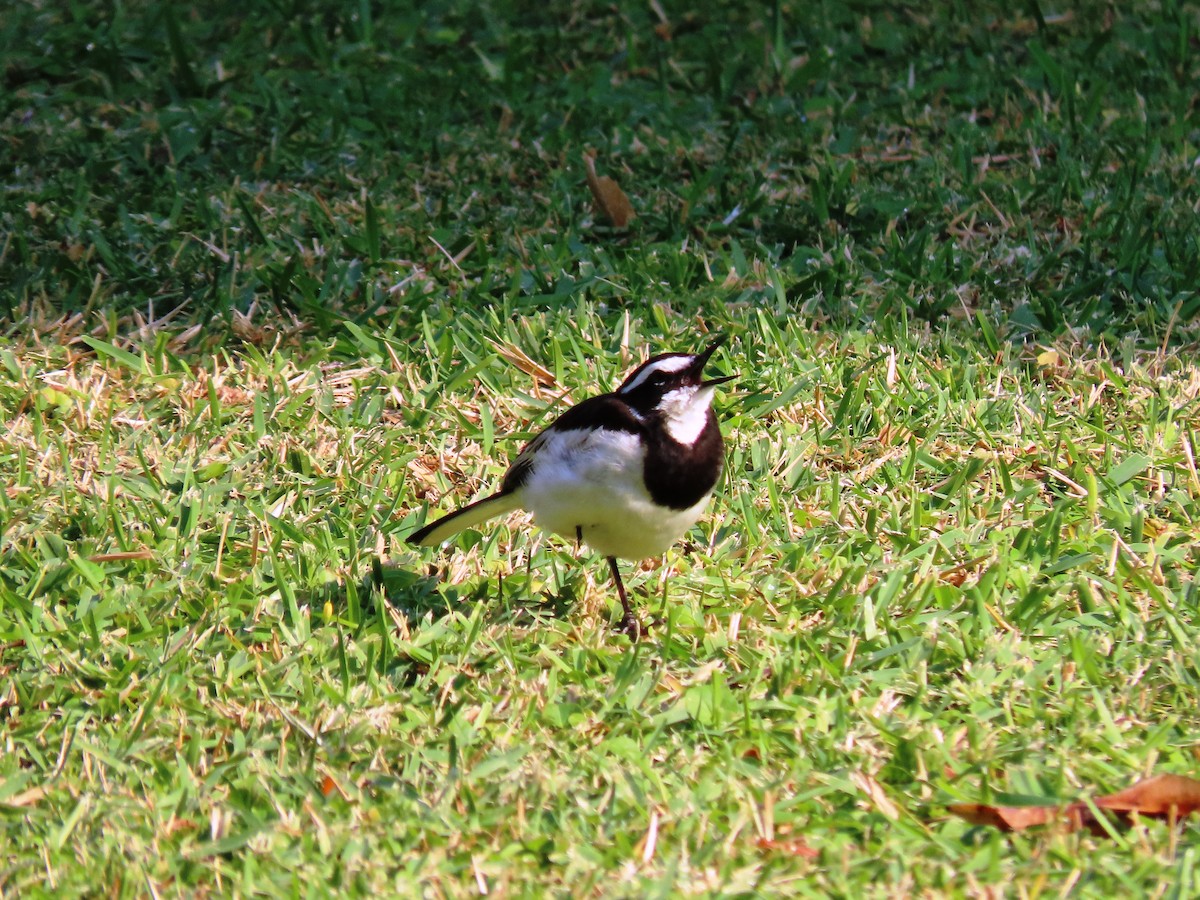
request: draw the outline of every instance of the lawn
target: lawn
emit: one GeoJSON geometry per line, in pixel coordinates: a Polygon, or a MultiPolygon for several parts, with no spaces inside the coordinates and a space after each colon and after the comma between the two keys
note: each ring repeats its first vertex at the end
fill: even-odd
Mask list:
{"type": "Polygon", "coordinates": [[[1200,773],[1200,473],[1200,209],[1200,13],[1192,4],[779,2],[770,5],[278,2],[238,9],[143,3],[16,4],[0,21],[0,895],[431,895],[1194,896],[1200,889],[1200,825],[1151,821],[1089,833],[1056,826],[1007,833],[954,816],[953,804],[1058,804],[1119,790],[1153,773],[1200,773]],[[602,560],[511,518],[458,536],[444,552],[411,549],[403,539],[425,520],[492,490],[524,442],[574,401],[611,388],[650,352],[698,350],[725,334],[714,368],[740,376],[718,396],[728,466],[708,515],[662,560],[623,569],[649,636],[636,645],[612,629],[620,611],[602,560]],[[627,194],[637,218],[617,228],[595,207],[584,176],[589,155],[627,194]]]}

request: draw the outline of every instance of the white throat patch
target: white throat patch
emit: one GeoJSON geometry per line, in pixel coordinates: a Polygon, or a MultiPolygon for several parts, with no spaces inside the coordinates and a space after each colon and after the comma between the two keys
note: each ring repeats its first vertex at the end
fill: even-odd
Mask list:
{"type": "Polygon", "coordinates": [[[696,442],[705,426],[714,391],[714,387],[703,387],[687,386],[668,392],[663,398],[658,407],[664,418],[664,425],[671,438],[683,445],[690,446],[696,442]]]}

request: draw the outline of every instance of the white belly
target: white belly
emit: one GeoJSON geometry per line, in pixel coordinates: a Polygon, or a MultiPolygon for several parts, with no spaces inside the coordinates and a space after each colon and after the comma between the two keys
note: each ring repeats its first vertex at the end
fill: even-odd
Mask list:
{"type": "Polygon", "coordinates": [[[581,527],[584,541],[600,554],[636,561],[661,554],[700,518],[710,494],[685,511],[656,508],[643,484],[643,451],[633,434],[578,430],[554,435],[539,452],[534,470],[519,492],[521,505],[531,512],[537,526],[573,541],[581,527]]]}

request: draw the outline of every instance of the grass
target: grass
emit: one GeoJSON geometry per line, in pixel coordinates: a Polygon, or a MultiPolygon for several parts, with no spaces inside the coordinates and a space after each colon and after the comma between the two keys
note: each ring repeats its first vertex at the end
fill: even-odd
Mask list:
{"type": "Polygon", "coordinates": [[[1197,882],[1196,825],[1145,825],[1111,839],[1049,831],[1002,835],[947,816],[950,802],[1062,800],[1124,786],[1150,771],[1196,772],[1198,453],[1196,118],[1195,10],[1183,4],[984,7],[821,3],[687,12],[655,7],[360,4],[333,12],[301,2],[200,16],[171,5],[20,7],[0,21],[3,204],[0,208],[0,829],[0,891],[11,894],[685,894],[1190,896],[1197,882]],[[700,348],[709,332],[730,335],[718,364],[742,376],[720,398],[729,468],[710,515],[660,563],[625,571],[653,635],[635,647],[611,631],[617,609],[600,560],[511,522],[461,536],[445,555],[413,551],[402,540],[424,517],[490,489],[523,442],[568,402],[610,387],[649,350],[700,348]],[[639,216],[627,233],[596,222],[582,176],[586,149],[627,191],[639,216]]]}

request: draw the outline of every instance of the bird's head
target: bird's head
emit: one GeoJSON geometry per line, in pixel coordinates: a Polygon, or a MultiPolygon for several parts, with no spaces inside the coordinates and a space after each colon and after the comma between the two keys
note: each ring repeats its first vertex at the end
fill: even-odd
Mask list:
{"type": "Polygon", "coordinates": [[[736,377],[732,375],[705,379],[703,370],[708,360],[724,341],[723,336],[699,354],[666,353],[653,356],[628,375],[616,392],[642,419],[659,415],[670,437],[683,444],[690,445],[697,440],[708,420],[715,387],[736,377]]]}

